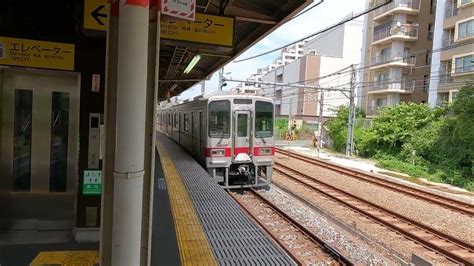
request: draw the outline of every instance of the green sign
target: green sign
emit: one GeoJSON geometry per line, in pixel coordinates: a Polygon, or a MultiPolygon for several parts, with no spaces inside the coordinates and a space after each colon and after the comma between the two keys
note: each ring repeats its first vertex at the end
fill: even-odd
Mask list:
{"type": "Polygon", "coordinates": [[[100,195],[101,193],[102,181],[102,172],[99,170],[85,170],[84,172],[83,185],[83,195],[100,195]]]}

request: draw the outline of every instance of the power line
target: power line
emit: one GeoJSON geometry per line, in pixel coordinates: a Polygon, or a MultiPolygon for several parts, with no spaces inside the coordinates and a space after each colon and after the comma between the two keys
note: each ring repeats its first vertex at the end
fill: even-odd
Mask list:
{"type": "Polygon", "coordinates": [[[287,44],[260,54],[259,54],[242,59],[238,60],[234,60],[233,63],[237,63],[250,60],[259,57],[278,51],[286,47],[308,39],[315,36],[333,29],[338,27],[346,23],[373,11],[392,2],[394,0],[389,0],[384,3],[368,9],[362,12],[352,16],[324,29],[306,36],[302,38],[287,44]]]}
{"type": "Polygon", "coordinates": [[[319,2],[310,7],[305,10],[304,10],[296,15],[286,22],[284,23],[286,23],[293,20],[302,15],[306,13],[314,8],[318,6],[324,2],[324,0],[320,0],[319,2]]]}

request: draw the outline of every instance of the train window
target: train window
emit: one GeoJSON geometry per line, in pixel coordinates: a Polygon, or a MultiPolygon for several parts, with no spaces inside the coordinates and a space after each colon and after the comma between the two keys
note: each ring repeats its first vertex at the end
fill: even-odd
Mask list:
{"type": "Polygon", "coordinates": [[[237,136],[240,137],[247,137],[248,127],[248,115],[246,114],[238,114],[237,119],[237,136]]]}
{"type": "Polygon", "coordinates": [[[224,100],[219,101],[214,101],[209,104],[209,137],[214,138],[230,138],[230,101],[224,100]]]}
{"type": "Polygon", "coordinates": [[[174,127],[177,128],[178,128],[179,125],[178,120],[178,114],[175,113],[174,116],[174,127]]]}
{"type": "Polygon", "coordinates": [[[183,114],[184,127],[184,131],[189,131],[189,115],[187,114],[183,114]]]}
{"type": "Polygon", "coordinates": [[[167,122],[169,122],[166,124],[171,125],[171,117],[169,113],[168,114],[167,122]]]}
{"type": "Polygon", "coordinates": [[[252,99],[234,99],[233,102],[235,104],[252,104],[252,99]]]}
{"type": "Polygon", "coordinates": [[[255,137],[260,138],[273,137],[273,104],[269,102],[256,101],[255,108],[255,114],[256,112],[255,121],[255,137]]]}

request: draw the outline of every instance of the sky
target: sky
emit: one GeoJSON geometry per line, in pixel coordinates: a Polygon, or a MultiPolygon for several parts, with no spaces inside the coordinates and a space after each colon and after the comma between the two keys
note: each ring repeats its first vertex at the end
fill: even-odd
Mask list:
{"type": "MultiPolygon", "coordinates": [[[[352,12],[358,13],[364,10],[365,6],[365,0],[324,0],[323,3],[302,15],[288,22],[276,30],[236,58],[236,60],[241,59],[274,49],[332,25],[337,23],[352,12]]],[[[247,61],[236,63],[231,62],[224,67],[224,73],[232,72],[225,77],[240,80],[246,80],[251,74],[256,73],[257,69],[269,65],[273,60],[279,56],[279,52],[275,52],[268,55],[263,56],[247,61]]],[[[200,94],[201,90],[201,86],[199,84],[182,93],[178,98],[182,100],[194,97],[200,94]]],[[[216,72],[209,81],[206,81],[206,92],[217,91],[218,83],[218,73],[216,72]]],[[[228,83],[222,90],[228,90],[238,85],[238,83],[228,83]]],[[[318,0],[315,0],[308,8],[318,2],[318,0]]]]}

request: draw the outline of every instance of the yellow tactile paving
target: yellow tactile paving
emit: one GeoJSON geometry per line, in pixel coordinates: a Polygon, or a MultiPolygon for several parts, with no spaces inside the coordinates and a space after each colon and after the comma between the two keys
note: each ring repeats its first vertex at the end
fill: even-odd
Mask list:
{"type": "Polygon", "coordinates": [[[157,141],[157,146],[160,156],[160,158],[166,181],[177,237],[177,241],[180,252],[180,257],[182,265],[218,265],[215,259],[198,217],[181,177],[171,159],[168,155],[165,149],[161,143],[157,141]]]}
{"type": "Polygon", "coordinates": [[[30,264],[31,266],[48,265],[58,265],[73,266],[80,265],[87,266],[98,265],[100,264],[99,251],[48,251],[44,252],[40,252],[30,264]]]}

